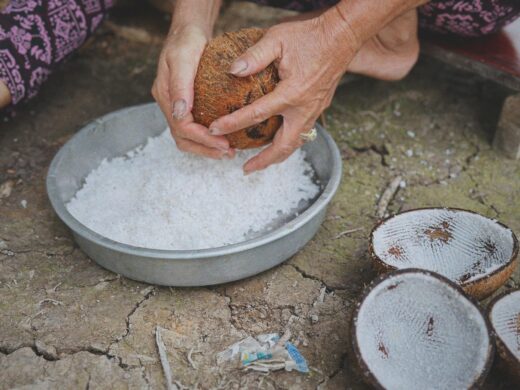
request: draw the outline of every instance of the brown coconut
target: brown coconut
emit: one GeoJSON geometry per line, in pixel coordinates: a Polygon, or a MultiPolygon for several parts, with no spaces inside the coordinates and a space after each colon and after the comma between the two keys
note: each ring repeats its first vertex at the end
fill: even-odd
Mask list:
{"type": "Polygon", "coordinates": [[[520,289],[505,292],[499,295],[492,300],[488,307],[488,317],[491,324],[495,337],[496,345],[499,357],[497,365],[503,372],[507,374],[520,385],[520,289]]]}
{"type": "MultiPolygon", "coordinates": [[[[452,280],[457,284],[469,295],[479,300],[484,299],[492,294],[506,282],[517,267],[519,262],[518,258],[519,248],[518,240],[512,230],[503,224],[467,210],[452,208],[425,208],[406,211],[389,218],[376,225],[370,234],[369,253],[373,261],[374,268],[380,273],[413,267],[425,269],[449,276],[446,269],[440,268],[441,262],[436,256],[441,252],[434,249],[440,245],[453,248],[454,254],[450,259],[455,259],[459,262],[466,262],[467,273],[452,280]],[[478,263],[483,255],[492,256],[496,253],[507,253],[511,256],[502,256],[499,266],[492,270],[481,270],[478,263]],[[421,215],[430,217],[432,224],[425,229],[421,229],[422,224],[417,222],[421,215]],[[410,257],[408,251],[411,245],[423,248],[423,253],[410,257]],[[494,230],[497,226],[504,235],[508,235],[510,239],[508,243],[499,237],[491,234],[494,230]],[[378,246],[376,235],[382,236],[389,234],[386,244],[378,246]],[[481,221],[479,226],[489,225],[488,229],[481,227],[477,232],[472,218],[477,218],[481,221]],[[481,238],[485,230],[489,231],[488,239],[482,243],[481,238]],[[439,213],[443,214],[444,221],[438,223],[439,213]],[[475,255],[463,257],[464,253],[473,253],[475,255]],[[452,226],[451,219],[458,221],[452,226]],[[457,229],[458,234],[453,234],[453,229],[457,229]],[[479,276],[472,280],[471,276],[479,276]]],[[[450,265],[445,260],[444,265],[450,265]]]]}
{"type": "MultiPolygon", "coordinates": [[[[251,46],[255,44],[263,35],[263,30],[255,28],[249,28],[230,33],[226,33],[210,41],[203,53],[195,80],[193,114],[195,122],[207,127],[216,119],[233,112],[249,104],[272,91],[279,80],[276,67],[272,64],[257,74],[246,77],[237,77],[229,73],[230,65],[251,46]]],[[[271,142],[282,121],[281,116],[274,116],[258,124],[235,132],[226,136],[232,148],[243,149],[260,147],[271,142]]]]}
{"type": "Polygon", "coordinates": [[[482,314],[477,303],[465,295],[459,286],[442,276],[429,271],[411,268],[399,270],[379,276],[367,287],[355,306],[352,314],[350,330],[354,356],[365,380],[374,387],[378,389],[453,388],[476,389],[481,387],[490,369],[494,353],[494,345],[489,322],[482,314]]]}

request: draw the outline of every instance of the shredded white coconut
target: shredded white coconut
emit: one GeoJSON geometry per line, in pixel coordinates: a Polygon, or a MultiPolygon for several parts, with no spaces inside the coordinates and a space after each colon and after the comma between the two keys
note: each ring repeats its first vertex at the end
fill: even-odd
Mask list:
{"type": "Polygon", "coordinates": [[[240,151],[233,160],[216,161],[183,153],[178,150],[168,129],[158,137],[150,138],[145,145],[128,152],[126,156],[105,160],[86,177],[84,185],[67,205],[68,211],[82,223],[94,231],[115,241],[145,248],[177,250],[200,249],[218,247],[243,241],[250,237],[254,232],[263,232],[282,218],[295,212],[319,193],[319,186],[312,181],[312,166],[304,160],[304,151],[298,150],[286,161],[245,177],[242,170],[243,163],[259,151],[240,151]]]}
{"type": "Polygon", "coordinates": [[[491,311],[491,321],[497,335],[516,358],[520,361],[520,290],[516,290],[508,294],[496,302],[491,311]]]}

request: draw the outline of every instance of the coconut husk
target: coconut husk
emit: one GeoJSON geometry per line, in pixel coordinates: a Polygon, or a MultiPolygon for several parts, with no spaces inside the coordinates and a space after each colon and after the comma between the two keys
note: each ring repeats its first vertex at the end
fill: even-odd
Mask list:
{"type": "MultiPolygon", "coordinates": [[[[246,77],[237,77],[229,73],[229,69],[234,60],[244,53],[248,48],[256,43],[263,35],[263,30],[255,28],[249,28],[230,33],[226,33],[210,41],[201,58],[194,86],[195,95],[192,113],[196,122],[208,127],[214,120],[231,113],[251,103],[272,91],[279,80],[276,68],[273,63],[258,74],[246,77]]],[[[256,148],[267,144],[271,142],[282,121],[280,116],[274,116],[258,124],[227,135],[231,147],[241,149],[256,148]]]]}
{"type": "MultiPolygon", "coordinates": [[[[413,267],[422,268],[441,273],[443,273],[435,268],[440,264],[436,254],[441,253],[439,248],[451,246],[462,255],[466,252],[473,251],[475,263],[468,262],[466,274],[460,276],[453,280],[457,284],[468,294],[478,300],[482,300],[491,295],[507,281],[517,267],[519,262],[518,257],[519,247],[517,238],[511,229],[499,222],[486,218],[468,210],[452,208],[425,208],[409,210],[381,222],[374,227],[370,235],[369,253],[376,271],[380,273],[384,273],[398,269],[403,269],[413,267]],[[399,238],[392,245],[387,248],[376,250],[375,245],[375,236],[379,229],[384,229],[385,224],[391,224],[395,218],[399,218],[406,214],[433,213],[443,211],[455,214],[478,217],[490,224],[488,240],[481,241],[484,231],[480,230],[481,234],[477,234],[474,227],[468,223],[464,227],[461,223],[457,223],[458,238],[454,238],[451,223],[447,220],[438,225],[432,218],[432,227],[423,231],[416,225],[412,223],[404,227],[400,225],[400,237],[408,237],[406,243],[399,238]],[[511,253],[510,256],[501,256],[499,265],[491,269],[480,270],[479,262],[483,255],[491,257],[498,253],[511,253]],[[431,245],[431,251],[426,251],[419,256],[418,254],[410,255],[407,251],[412,243],[417,247],[422,244],[425,248],[431,245]],[[510,238],[508,243],[498,237],[491,234],[493,227],[497,228],[510,238]],[[395,261],[391,263],[383,257],[386,253],[391,254],[393,258],[399,258],[403,260],[401,265],[395,261]],[[424,259],[430,259],[430,264],[425,265],[424,259]],[[461,246],[466,249],[460,251],[461,246]]],[[[454,255],[450,258],[462,261],[461,257],[454,255]]]]}

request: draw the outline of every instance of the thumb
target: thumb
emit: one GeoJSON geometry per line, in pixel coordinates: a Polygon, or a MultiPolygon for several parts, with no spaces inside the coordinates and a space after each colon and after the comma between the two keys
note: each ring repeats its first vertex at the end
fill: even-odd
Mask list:
{"type": "Polygon", "coordinates": [[[193,103],[194,94],[193,90],[194,86],[194,81],[198,65],[198,61],[196,56],[186,55],[181,54],[173,61],[169,63],[169,93],[173,111],[174,118],[178,120],[183,119],[191,110],[193,103]]]}
{"type": "Polygon", "coordinates": [[[281,57],[281,47],[278,41],[266,35],[233,62],[229,70],[229,73],[241,77],[248,76],[260,72],[273,62],[281,57]]]}

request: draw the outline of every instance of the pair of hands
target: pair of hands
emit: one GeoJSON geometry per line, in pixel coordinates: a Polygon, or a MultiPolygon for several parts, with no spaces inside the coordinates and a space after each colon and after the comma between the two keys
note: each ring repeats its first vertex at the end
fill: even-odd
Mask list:
{"type": "Polygon", "coordinates": [[[273,62],[277,65],[280,81],[275,90],[245,107],[214,121],[208,129],[194,122],[192,114],[194,81],[200,59],[208,39],[203,30],[193,26],[182,27],[171,32],[167,38],[159,60],[157,77],[152,88],[152,94],[167,119],[178,149],[212,158],[234,158],[235,152],[223,135],[257,124],[274,115],[282,115],[283,124],[276,134],[272,143],[244,165],[244,173],[249,173],[266,168],[270,165],[284,161],[303,143],[300,134],[309,131],[323,110],[329,106],[338,83],[356,52],[358,47],[355,37],[347,28],[340,15],[328,12],[315,18],[279,24],[267,30],[263,38],[232,64],[229,72],[238,77],[245,77],[257,73],[273,62]]]}

